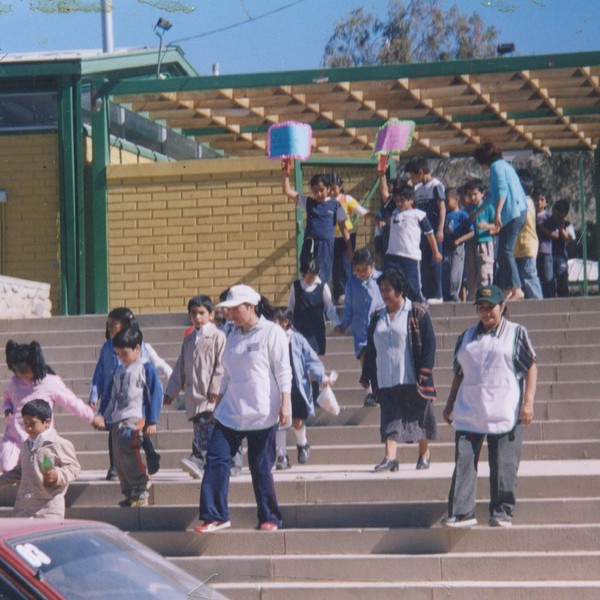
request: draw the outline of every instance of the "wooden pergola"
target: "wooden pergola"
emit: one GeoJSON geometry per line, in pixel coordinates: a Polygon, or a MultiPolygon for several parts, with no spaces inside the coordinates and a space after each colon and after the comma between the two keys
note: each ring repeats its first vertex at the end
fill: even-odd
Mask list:
{"type": "MultiPolygon", "coordinates": [[[[407,156],[419,154],[439,158],[466,157],[483,141],[493,141],[504,151],[528,151],[547,154],[569,151],[594,153],[596,221],[600,222],[600,52],[484,59],[449,62],[202,77],[171,75],[161,79],[143,74],[136,76],[111,76],[110,71],[91,77],[93,158],[92,166],[94,230],[98,243],[91,243],[89,264],[106,265],[105,223],[99,228],[100,216],[106,214],[106,170],[109,152],[108,99],[192,138],[226,157],[267,155],[267,131],[272,124],[292,120],[310,124],[313,132],[313,161],[370,161],[377,130],[390,117],[414,120],[417,127],[407,156]]],[[[95,310],[103,311],[106,294],[96,294],[95,310]]],[[[600,227],[597,228],[597,245],[600,249],[600,227]]]]}
{"type": "Polygon", "coordinates": [[[480,141],[493,141],[504,150],[529,150],[549,154],[556,151],[595,151],[600,133],[600,57],[599,53],[589,53],[461,61],[444,63],[413,64],[212,77],[173,78],[164,80],[122,80],[106,86],[114,101],[195,139],[228,156],[266,155],[268,127],[272,124],[290,120],[309,123],[313,130],[313,154],[322,156],[347,157],[370,156],[377,130],[390,116],[416,121],[415,136],[409,154],[424,154],[443,158],[469,155],[480,141]]]}

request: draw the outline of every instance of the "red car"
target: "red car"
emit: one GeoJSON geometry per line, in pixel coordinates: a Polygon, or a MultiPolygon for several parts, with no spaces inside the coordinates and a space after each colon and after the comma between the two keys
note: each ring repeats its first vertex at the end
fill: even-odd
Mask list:
{"type": "Polygon", "coordinates": [[[223,595],[167,561],[159,554],[112,526],[101,522],[68,520],[63,522],[39,519],[7,519],[0,519],[0,598],[48,600],[90,600],[95,598],[117,600],[149,599],[164,600],[199,600],[203,599],[226,600],[223,595]]]}

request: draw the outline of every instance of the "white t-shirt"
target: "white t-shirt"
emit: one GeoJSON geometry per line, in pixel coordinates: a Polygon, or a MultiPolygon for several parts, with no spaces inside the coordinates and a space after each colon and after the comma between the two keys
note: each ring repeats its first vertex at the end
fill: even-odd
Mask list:
{"type": "Polygon", "coordinates": [[[420,262],[422,254],[420,249],[421,235],[433,233],[425,212],[419,209],[412,208],[402,211],[395,209],[392,214],[390,224],[390,236],[387,254],[390,254],[409,258],[420,262]]]}

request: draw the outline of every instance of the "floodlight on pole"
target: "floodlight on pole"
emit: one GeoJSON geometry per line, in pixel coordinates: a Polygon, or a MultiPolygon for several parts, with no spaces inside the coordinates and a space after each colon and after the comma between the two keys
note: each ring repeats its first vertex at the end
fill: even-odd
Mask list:
{"type": "Polygon", "coordinates": [[[160,41],[159,44],[158,56],[157,69],[157,78],[160,78],[160,71],[162,59],[162,55],[163,35],[167,31],[172,27],[172,23],[166,19],[160,17],[154,27],[154,30],[160,41]]]}
{"type": "Polygon", "coordinates": [[[502,43],[497,45],[496,51],[498,56],[503,56],[507,54],[512,54],[515,50],[515,44],[513,43],[502,43]]]}

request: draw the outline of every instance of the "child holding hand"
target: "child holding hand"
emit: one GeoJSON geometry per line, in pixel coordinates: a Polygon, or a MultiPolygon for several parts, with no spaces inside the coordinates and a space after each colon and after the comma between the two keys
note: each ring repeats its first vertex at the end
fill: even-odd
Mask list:
{"type": "Polygon", "coordinates": [[[46,364],[40,344],[36,341],[26,344],[20,344],[10,339],[6,345],[6,360],[8,369],[14,373],[4,391],[2,406],[5,422],[5,426],[0,455],[0,471],[10,471],[18,464],[21,447],[28,438],[21,412],[24,405],[34,399],[45,399],[51,407],[57,404],[92,425],[94,417],[93,411],[67,387],[59,376],[46,364]]]}
{"type": "Polygon", "coordinates": [[[124,507],[134,507],[147,506],[149,502],[149,478],[141,456],[142,439],[144,435],[152,436],[156,434],[156,427],[162,406],[163,390],[156,368],[141,357],[142,334],[138,327],[131,327],[116,334],[112,342],[120,362],[116,369],[106,394],[98,412],[100,425],[110,426],[114,463],[125,499],[118,504],[124,507]]]}

